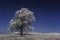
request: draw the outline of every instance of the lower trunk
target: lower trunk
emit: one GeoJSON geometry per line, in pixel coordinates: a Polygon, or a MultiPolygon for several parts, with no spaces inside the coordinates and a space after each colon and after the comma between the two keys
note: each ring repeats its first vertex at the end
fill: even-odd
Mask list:
{"type": "Polygon", "coordinates": [[[23,27],[21,27],[21,36],[23,36],[23,27]]]}

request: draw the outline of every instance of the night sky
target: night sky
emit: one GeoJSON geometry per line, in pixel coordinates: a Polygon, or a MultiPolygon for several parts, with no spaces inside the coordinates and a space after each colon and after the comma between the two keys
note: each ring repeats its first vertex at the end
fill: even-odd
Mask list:
{"type": "Polygon", "coordinates": [[[33,22],[32,25],[34,26],[35,30],[35,32],[60,32],[60,1],[54,0],[56,1],[52,0],[47,1],[49,0],[0,0],[0,33],[8,33],[9,32],[8,29],[9,25],[9,21],[13,18],[14,18],[15,11],[16,11],[22,8],[27,8],[31,11],[33,11],[36,18],[36,22],[33,22]]]}

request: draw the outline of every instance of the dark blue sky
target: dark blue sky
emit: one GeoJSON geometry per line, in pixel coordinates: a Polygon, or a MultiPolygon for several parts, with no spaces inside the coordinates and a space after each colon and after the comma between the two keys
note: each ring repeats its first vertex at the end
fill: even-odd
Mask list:
{"type": "Polygon", "coordinates": [[[36,23],[35,21],[32,25],[34,26],[36,32],[60,32],[60,1],[54,0],[56,1],[50,0],[51,1],[45,0],[0,0],[0,33],[4,33],[8,32],[9,22],[12,18],[14,18],[15,11],[20,9],[21,8],[27,8],[32,11],[33,11],[36,18],[36,23]]]}

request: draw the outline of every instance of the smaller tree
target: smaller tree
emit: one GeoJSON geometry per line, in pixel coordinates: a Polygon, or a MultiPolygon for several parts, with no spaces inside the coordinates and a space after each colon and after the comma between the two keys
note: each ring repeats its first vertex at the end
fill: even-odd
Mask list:
{"type": "Polygon", "coordinates": [[[36,20],[35,19],[33,12],[30,11],[26,8],[21,8],[21,10],[16,11],[14,19],[11,19],[10,23],[10,27],[8,28],[12,31],[16,31],[19,30],[21,34],[22,37],[23,35],[23,31],[24,29],[28,29],[31,28],[31,22],[36,20]]]}

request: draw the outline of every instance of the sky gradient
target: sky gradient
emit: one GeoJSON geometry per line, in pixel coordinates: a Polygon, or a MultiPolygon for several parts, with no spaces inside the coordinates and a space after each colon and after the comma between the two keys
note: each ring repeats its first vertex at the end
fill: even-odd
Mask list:
{"type": "Polygon", "coordinates": [[[32,25],[34,26],[35,30],[35,32],[60,32],[60,1],[56,0],[56,1],[49,0],[51,1],[45,0],[35,0],[37,1],[33,0],[24,0],[26,1],[22,0],[0,0],[0,33],[8,33],[9,32],[8,29],[9,25],[9,21],[13,18],[14,18],[15,11],[16,11],[22,8],[27,8],[31,11],[33,11],[36,18],[36,22],[33,22],[32,25]]]}

